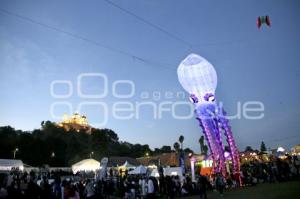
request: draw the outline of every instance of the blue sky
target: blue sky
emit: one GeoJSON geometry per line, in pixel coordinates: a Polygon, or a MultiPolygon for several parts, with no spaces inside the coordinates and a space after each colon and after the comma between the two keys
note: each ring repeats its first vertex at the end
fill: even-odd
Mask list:
{"type": "MultiPolygon", "coordinates": [[[[261,140],[265,141],[268,147],[284,146],[289,147],[300,143],[299,129],[300,69],[298,58],[300,50],[300,24],[299,1],[196,1],[163,0],[157,1],[144,0],[120,1],[113,1],[114,3],[170,33],[176,37],[171,36],[103,1],[38,1],[25,1],[1,0],[0,8],[0,125],[11,125],[18,129],[29,130],[39,127],[42,120],[58,121],[51,117],[50,110],[51,104],[60,102],[72,104],[72,111],[76,111],[79,104],[85,102],[106,103],[108,108],[108,114],[104,117],[103,110],[93,107],[86,108],[81,112],[87,115],[90,122],[95,123],[108,119],[104,127],[114,129],[121,139],[134,143],[149,144],[152,148],[173,144],[182,133],[185,137],[185,146],[199,151],[198,140],[202,132],[195,119],[178,120],[173,118],[167,111],[161,119],[154,119],[151,110],[146,108],[141,110],[139,119],[121,120],[114,118],[111,112],[115,103],[127,101],[134,104],[146,101],[141,98],[142,93],[159,93],[163,95],[167,92],[184,92],[177,79],[176,69],[181,60],[193,52],[203,56],[213,64],[218,74],[217,100],[222,101],[228,113],[233,115],[237,110],[237,102],[260,101],[265,105],[264,118],[260,120],[237,119],[230,122],[238,145],[241,149],[248,145],[258,148],[261,140]],[[86,99],[79,96],[77,90],[77,77],[83,73],[102,73],[108,77],[108,95],[100,99],[86,99]],[[135,86],[135,95],[128,99],[119,99],[112,95],[113,82],[119,80],[131,80],[135,86]],[[65,99],[57,99],[51,96],[50,85],[55,80],[66,80],[71,82],[73,86],[72,96],[65,99]],[[256,18],[261,15],[269,15],[272,23],[271,28],[263,27],[259,30],[256,26],[256,18]]],[[[89,78],[82,82],[83,92],[91,94],[103,92],[103,82],[96,78],[89,78]]],[[[188,101],[188,97],[184,99],[178,98],[166,99],[162,96],[160,100],[151,97],[146,100],[158,105],[166,101],[188,101]]],[[[57,94],[67,94],[67,85],[59,85],[54,88],[57,94]]],[[[127,85],[123,84],[118,87],[119,94],[126,94],[131,90],[127,85]]],[[[176,114],[187,114],[188,110],[186,106],[181,106],[176,109],[176,114]]],[[[56,106],[55,113],[61,116],[67,109],[63,106],[56,106]]]]}

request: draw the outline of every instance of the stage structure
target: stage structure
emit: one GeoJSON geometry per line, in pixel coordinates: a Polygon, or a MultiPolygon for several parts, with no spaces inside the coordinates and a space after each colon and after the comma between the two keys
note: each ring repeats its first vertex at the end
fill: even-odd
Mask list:
{"type": "Polygon", "coordinates": [[[226,137],[228,145],[230,149],[230,156],[232,161],[234,174],[239,176],[240,172],[240,166],[239,153],[233,137],[232,131],[227,118],[225,117],[226,113],[223,108],[217,105],[215,98],[215,91],[217,84],[217,75],[213,66],[204,58],[196,54],[190,54],[179,64],[177,71],[179,81],[182,86],[190,95],[190,99],[194,104],[196,117],[199,122],[204,134],[210,150],[213,161],[213,169],[214,173],[222,173],[225,177],[226,171],[225,157],[224,150],[224,145],[222,139],[222,134],[226,137]]]}

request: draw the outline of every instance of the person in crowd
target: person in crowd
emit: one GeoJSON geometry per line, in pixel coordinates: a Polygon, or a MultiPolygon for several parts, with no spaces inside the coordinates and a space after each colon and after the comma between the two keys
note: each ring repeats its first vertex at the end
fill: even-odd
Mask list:
{"type": "Polygon", "coordinates": [[[40,196],[41,189],[37,184],[35,181],[35,179],[34,175],[31,174],[29,182],[28,181],[27,191],[26,196],[27,194],[27,198],[33,199],[37,199],[41,197],[40,196]]]}
{"type": "Polygon", "coordinates": [[[69,197],[66,199],[80,199],[79,193],[78,192],[75,186],[73,185],[71,185],[69,193],[69,197]]]}
{"type": "Polygon", "coordinates": [[[167,198],[169,199],[173,199],[175,195],[175,186],[174,182],[170,176],[166,176],[165,178],[166,186],[166,190],[167,198]]]}
{"type": "Polygon", "coordinates": [[[223,196],[225,185],[225,181],[223,177],[220,173],[217,173],[216,178],[216,183],[215,181],[216,187],[216,188],[219,192],[221,196],[223,196]]]}
{"type": "Polygon", "coordinates": [[[7,198],[7,194],[8,196],[7,191],[4,187],[0,186],[0,199],[4,199],[7,198]]]}
{"type": "Polygon", "coordinates": [[[154,198],[155,195],[154,192],[155,194],[154,189],[154,183],[152,179],[150,178],[148,178],[147,183],[147,197],[150,198],[154,198]]]}
{"type": "Polygon", "coordinates": [[[189,193],[188,189],[188,185],[186,181],[185,179],[181,188],[181,195],[184,196],[188,195],[189,193]]]}
{"type": "Polygon", "coordinates": [[[121,198],[125,198],[126,189],[125,184],[125,183],[122,177],[119,176],[118,184],[118,188],[117,186],[119,195],[121,198]]]}
{"type": "Polygon", "coordinates": [[[125,179],[124,182],[124,189],[125,193],[124,194],[124,198],[126,199],[130,198],[131,184],[128,180],[129,179],[125,179]]]}
{"type": "Polygon", "coordinates": [[[198,181],[199,192],[200,194],[200,199],[207,199],[207,190],[209,182],[206,176],[204,176],[200,174],[198,181]]]}
{"type": "Polygon", "coordinates": [[[129,193],[129,198],[131,199],[135,199],[136,195],[136,184],[134,180],[135,179],[132,179],[129,184],[130,184],[129,193]]]}
{"type": "Polygon", "coordinates": [[[108,189],[107,192],[107,198],[110,199],[111,197],[112,196],[113,196],[115,190],[113,181],[112,180],[108,180],[110,181],[107,181],[107,186],[108,184],[107,189],[108,189]]]}
{"type": "Polygon", "coordinates": [[[53,194],[52,194],[54,199],[60,199],[62,194],[61,189],[61,181],[60,177],[56,176],[58,177],[55,177],[55,180],[52,186],[52,190],[53,194]]]}
{"type": "Polygon", "coordinates": [[[51,197],[51,187],[46,176],[43,176],[43,179],[40,184],[41,192],[41,198],[46,199],[50,199],[51,197]]]}
{"type": "Polygon", "coordinates": [[[284,159],[274,157],[267,162],[256,159],[241,165],[241,173],[230,173],[226,174],[225,179],[220,173],[207,176],[199,176],[197,183],[192,182],[191,178],[187,175],[183,178],[178,176],[161,176],[157,178],[144,175],[129,175],[124,170],[125,175],[121,176],[118,172],[109,171],[109,175],[105,179],[92,181],[91,179],[95,177],[95,172],[80,172],[74,175],[73,173],[62,171],[54,171],[48,172],[43,170],[38,173],[32,172],[28,173],[17,170],[13,170],[9,173],[0,175],[0,199],[8,199],[12,198],[25,199],[66,199],[109,198],[114,195],[123,198],[133,199],[140,198],[153,198],[156,196],[165,197],[172,199],[176,196],[200,194],[200,198],[207,198],[207,190],[214,187],[223,195],[225,189],[231,189],[239,187],[241,181],[243,186],[253,186],[262,183],[268,183],[281,182],[299,179],[299,160],[297,156],[290,156],[284,159]]]}
{"type": "Polygon", "coordinates": [[[19,188],[16,182],[17,181],[12,181],[12,184],[11,182],[10,186],[7,187],[8,199],[14,199],[21,198],[22,196],[19,188]]]}
{"type": "Polygon", "coordinates": [[[94,186],[93,181],[92,181],[88,179],[86,183],[86,186],[84,191],[84,195],[86,198],[87,199],[94,199],[95,195],[95,190],[94,186]]]}
{"type": "Polygon", "coordinates": [[[63,188],[64,192],[63,191],[64,194],[64,199],[69,199],[71,196],[71,185],[69,181],[66,181],[65,185],[64,183],[64,190],[63,188]]]}
{"type": "Polygon", "coordinates": [[[181,191],[181,182],[178,175],[174,176],[172,178],[174,182],[175,188],[175,195],[180,196],[181,192],[180,189],[181,191]]]}
{"type": "Polygon", "coordinates": [[[165,186],[166,188],[165,177],[163,172],[163,168],[161,167],[160,166],[158,170],[159,172],[159,191],[160,195],[162,195],[166,194],[166,193],[165,186]]]}
{"type": "Polygon", "coordinates": [[[85,188],[82,180],[81,180],[77,183],[76,184],[77,190],[81,199],[85,198],[84,197],[84,190],[85,188]]]}
{"type": "Polygon", "coordinates": [[[139,185],[141,198],[145,198],[146,194],[146,181],[144,176],[142,176],[139,180],[139,185]]]}
{"type": "Polygon", "coordinates": [[[300,161],[298,157],[297,156],[293,156],[293,163],[295,167],[296,171],[296,176],[298,179],[299,175],[300,161]]]}

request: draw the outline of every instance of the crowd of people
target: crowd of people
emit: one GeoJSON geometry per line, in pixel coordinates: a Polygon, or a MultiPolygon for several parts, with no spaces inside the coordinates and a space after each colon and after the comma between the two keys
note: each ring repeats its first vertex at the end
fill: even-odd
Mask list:
{"type": "MultiPolygon", "coordinates": [[[[9,173],[2,173],[0,176],[0,199],[83,199],[110,198],[114,197],[127,199],[164,197],[172,199],[172,198],[190,195],[200,195],[200,198],[207,198],[207,190],[218,190],[221,196],[224,194],[224,190],[229,189],[237,188],[241,186],[239,181],[234,174],[227,174],[225,177],[218,173],[214,175],[197,175],[197,179],[194,183],[189,176],[164,176],[161,168],[158,177],[152,177],[148,175],[128,175],[128,173],[108,172],[108,176],[104,179],[97,179],[94,173],[79,173],[75,175],[71,173],[61,171],[41,173],[34,172],[26,173],[28,172],[12,171],[9,173]]],[[[241,166],[241,171],[240,178],[243,186],[254,186],[259,183],[272,183],[299,179],[299,169],[300,163],[297,157],[289,157],[285,160],[277,159],[273,161],[265,163],[258,161],[252,161],[241,166]]]]}
{"type": "Polygon", "coordinates": [[[299,177],[300,161],[297,156],[286,156],[288,157],[284,160],[277,158],[271,161],[267,162],[262,162],[257,160],[246,163],[241,166],[241,176],[245,185],[256,185],[257,183],[266,182],[280,182],[289,180],[298,179],[299,177]]]}

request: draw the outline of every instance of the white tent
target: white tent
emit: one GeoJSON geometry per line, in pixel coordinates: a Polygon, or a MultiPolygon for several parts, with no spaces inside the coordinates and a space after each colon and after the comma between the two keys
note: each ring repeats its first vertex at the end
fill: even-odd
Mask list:
{"type": "Polygon", "coordinates": [[[179,175],[177,176],[182,176],[182,168],[180,167],[166,167],[168,168],[164,168],[164,175],[167,176],[174,176],[179,175]]]}
{"type": "Polygon", "coordinates": [[[133,169],[137,167],[133,165],[132,166],[129,162],[128,164],[128,161],[125,161],[125,163],[123,165],[119,166],[119,169],[125,169],[123,170],[129,169],[133,169]]]}
{"type": "Polygon", "coordinates": [[[72,165],[72,170],[74,174],[80,171],[95,171],[99,169],[100,169],[100,162],[97,161],[93,159],[85,159],[77,163],[72,165]]]}
{"type": "Polygon", "coordinates": [[[158,169],[153,169],[150,175],[150,176],[155,177],[159,177],[159,174],[158,169]]]}
{"type": "MultiPolygon", "coordinates": [[[[182,168],[180,167],[166,167],[168,168],[163,168],[164,174],[166,176],[177,176],[177,175],[181,177],[182,177],[182,168]]],[[[153,169],[150,175],[151,176],[155,177],[159,177],[159,173],[157,169],[153,169]]]]}
{"type": "Polygon", "coordinates": [[[12,169],[12,168],[22,170],[24,169],[24,165],[22,161],[23,160],[7,159],[0,159],[0,170],[3,171],[8,171],[12,169]]]}
{"type": "Polygon", "coordinates": [[[142,174],[146,174],[147,172],[147,168],[141,165],[137,167],[133,170],[128,172],[128,174],[135,175],[142,174]]]}

